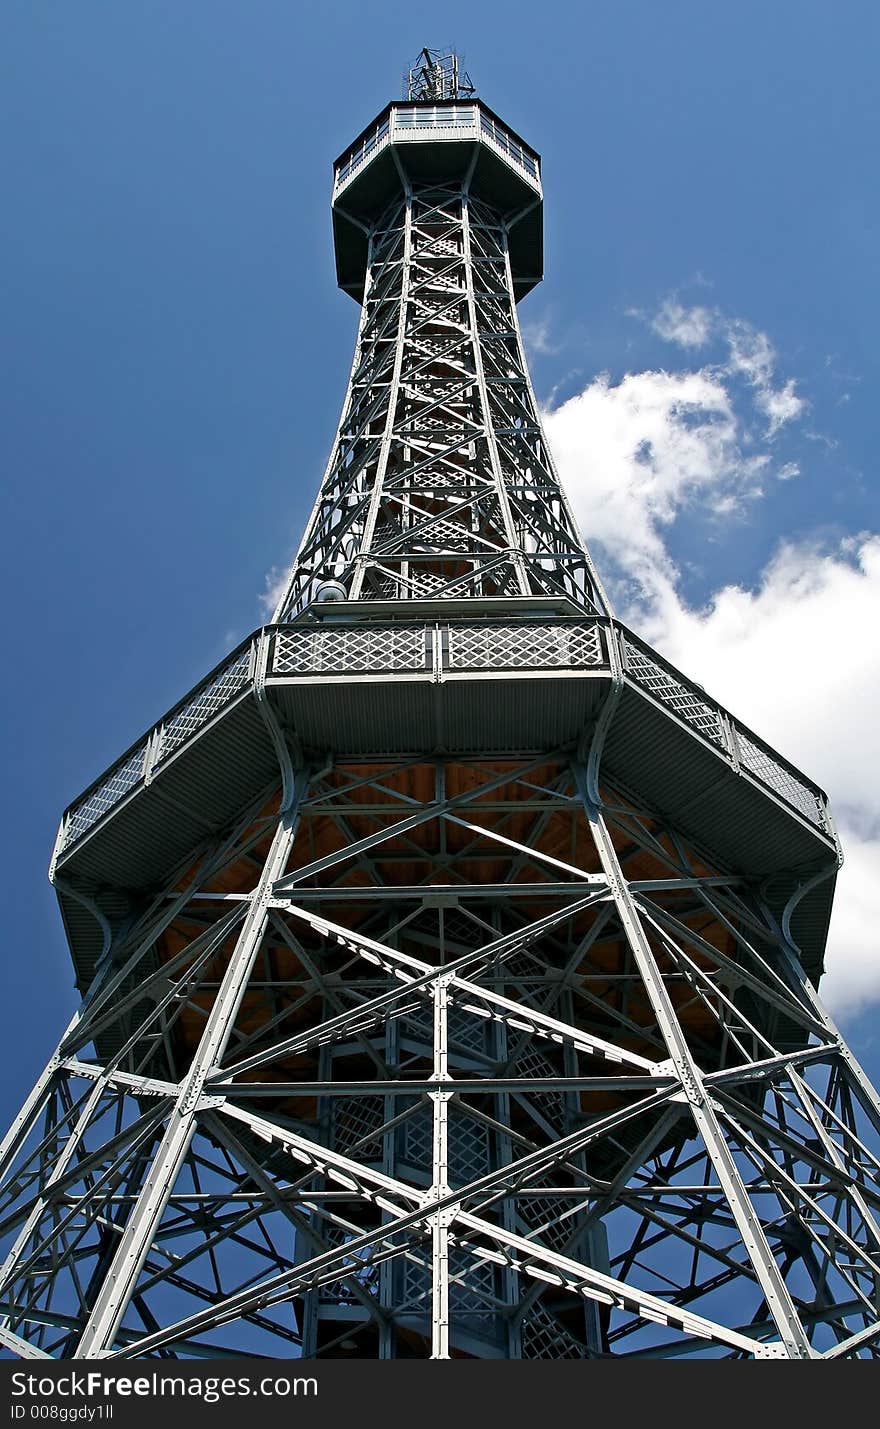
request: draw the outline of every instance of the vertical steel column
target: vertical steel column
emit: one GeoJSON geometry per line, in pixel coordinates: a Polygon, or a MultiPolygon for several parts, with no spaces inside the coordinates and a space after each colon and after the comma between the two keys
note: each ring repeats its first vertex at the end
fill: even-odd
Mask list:
{"type": "Polygon", "coordinates": [[[292,807],[281,815],[259,882],[251,895],[249,909],[186,1078],[182,1081],[160,1146],[150,1167],[141,1194],[130,1215],[76,1351],[77,1358],[100,1357],[112,1344],[197,1127],[196,1113],[207,1075],[223,1054],[265,932],[272,885],[284,871],[298,824],[298,806],[309,776],[302,770],[297,779],[292,807]]]}
{"type": "Polygon", "coordinates": [[[381,507],[388,462],[399,402],[400,382],[406,339],[406,326],[410,297],[412,236],[412,189],[407,181],[404,214],[404,248],[402,259],[400,297],[394,360],[387,402],[386,416],[374,481],[364,528],[361,535],[359,559],[356,565],[349,594],[352,600],[360,598],[379,512],[381,507]]]}
{"type": "Polygon", "coordinates": [[[675,1073],[729,1205],[787,1356],[793,1359],[814,1358],[814,1353],[799,1317],[716,1116],[715,1111],[666,988],[598,804],[590,790],[587,773],[583,765],[574,765],[574,774],[604,872],[607,877],[617,913],[635,961],[675,1073]]]}
{"type": "MultiPolygon", "coordinates": [[[[382,1170],[384,1175],[392,1177],[397,1174],[395,1108],[396,1100],[391,1094],[383,1097],[383,1121],[385,1128],[382,1135],[382,1170]]],[[[389,1073],[396,1078],[400,1076],[400,1027],[398,1019],[392,1018],[385,1024],[384,1057],[389,1073]]],[[[379,1302],[386,1309],[394,1304],[394,1282],[396,1263],[392,1258],[383,1262],[379,1268],[379,1302]]],[[[380,1334],[378,1358],[385,1360],[393,1359],[395,1355],[396,1330],[393,1318],[390,1313],[385,1316],[380,1334]]],[[[383,1211],[383,1221],[387,1221],[389,1212],[383,1211]]],[[[396,941],[393,936],[388,941],[393,945],[396,941]]]]}
{"type": "MultiPolygon", "coordinates": [[[[354,352],[346,390],[334,440],[318,491],[282,593],[271,616],[273,625],[291,617],[302,604],[308,603],[304,597],[317,573],[304,560],[304,555],[323,522],[322,512],[326,501],[326,489],[333,475],[342,439],[342,433],[354,402],[354,382],[362,357],[364,333],[369,321],[369,297],[372,267],[368,261],[365,282],[365,290],[359,316],[354,352]]],[[[372,236],[369,240],[369,250],[372,255],[372,236]]]]}
{"type": "MultiPolygon", "coordinates": [[[[472,244],[468,185],[462,192],[462,221],[466,288],[475,372],[491,466],[496,487],[497,497],[508,542],[509,553],[515,569],[520,595],[528,595],[530,590],[523,555],[520,550],[505,486],[493,416],[490,407],[482,354],[475,298],[472,244]]],[[[511,311],[516,305],[511,301],[511,311]]]]}
{"type": "MultiPolygon", "coordinates": [[[[517,1308],[521,1297],[517,1271],[506,1264],[502,1271],[503,1299],[511,1309],[507,1319],[507,1358],[518,1359],[522,1357],[522,1318],[517,1308]]],[[[511,1095],[506,1090],[496,1098],[495,1105],[499,1127],[497,1133],[497,1164],[502,1167],[514,1159],[513,1141],[505,1129],[511,1127],[511,1095]]],[[[507,1024],[500,1019],[489,1027],[495,1059],[499,1066],[506,1065],[509,1055],[507,1024]]],[[[516,1229],[516,1203],[513,1197],[505,1197],[500,1204],[500,1218],[506,1230],[513,1233],[516,1229]]],[[[515,984],[505,983],[502,990],[510,998],[515,995],[515,984]]]]}
{"type": "MultiPolygon", "coordinates": [[[[566,524],[581,557],[589,580],[592,584],[592,590],[577,590],[577,596],[582,600],[586,596],[600,613],[613,618],[614,611],[603,583],[588,546],[580,533],[580,527],[567,494],[560,480],[557,468],[542,425],[539,418],[538,425],[542,446],[542,459],[555,485],[555,497],[563,512],[566,524]]],[[[521,372],[532,411],[537,415],[540,410],[526,357],[517,304],[514,300],[511,304],[512,328],[517,350],[517,361],[521,372]]],[[[510,259],[509,243],[505,242],[504,249],[505,274],[508,291],[513,294],[513,278],[510,259]]]]}
{"type": "MultiPolygon", "coordinates": [[[[432,1359],[449,1359],[449,1226],[453,1218],[453,1208],[447,1207],[431,1216],[432,1241],[432,1359]]],[[[448,1105],[452,1095],[451,1090],[437,1089],[429,1094],[433,1107],[433,1141],[431,1201],[449,1194],[448,1105]]],[[[443,977],[435,983],[433,997],[433,1078],[439,1082],[448,1082],[448,1005],[450,978],[443,977]]]]}

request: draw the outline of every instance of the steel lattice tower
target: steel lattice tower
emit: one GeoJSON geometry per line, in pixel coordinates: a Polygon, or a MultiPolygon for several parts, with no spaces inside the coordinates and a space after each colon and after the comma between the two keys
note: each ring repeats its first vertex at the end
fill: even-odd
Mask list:
{"type": "Polygon", "coordinates": [[[83,1002],[2,1146],[2,1344],[18,1355],[593,1358],[598,1356],[871,1357],[878,1353],[880,1103],[816,997],[839,851],[823,792],[613,617],[553,468],[524,361],[516,304],[542,277],[540,159],[482,103],[451,58],[425,51],[402,102],[390,104],[335,164],[333,214],[339,283],[362,305],[354,362],[336,442],[279,610],[65,812],[51,867],[83,1002]]]}

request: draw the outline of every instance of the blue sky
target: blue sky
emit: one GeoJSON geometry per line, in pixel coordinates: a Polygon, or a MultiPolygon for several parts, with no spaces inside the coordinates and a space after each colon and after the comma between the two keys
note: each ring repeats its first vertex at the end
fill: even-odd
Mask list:
{"type": "Polygon", "coordinates": [[[876,1078],[880,1055],[872,1030],[880,983],[869,938],[880,917],[880,776],[874,711],[880,688],[875,618],[880,616],[880,499],[875,475],[878,301],[877,91],[878,11],[871,3],[706,3],[524,4],[409,4],[304,6],[289,0],[142,0],[114,3],[7,0],[0,18],[0,130],[5,181],[0,251],[4,320],[0,393],[3,487],[5,993],[0,1010],[5,1060],[3,1123],[44,1061],[74,1003],[69,958],[45,872],[60,809],[262,618],[267,575],[291,556],[332,440],[354,341],[356,306],[334,287],[328,204],[331,160],[399,88],[399,74],[423,44],[458,44],[482,96],[544,155],[547,280],[521,307],[535,382],[563,473],[623,614],[831,791],[850,856],[836,935],[839,1012],[855,1046],[876,1078]]]}

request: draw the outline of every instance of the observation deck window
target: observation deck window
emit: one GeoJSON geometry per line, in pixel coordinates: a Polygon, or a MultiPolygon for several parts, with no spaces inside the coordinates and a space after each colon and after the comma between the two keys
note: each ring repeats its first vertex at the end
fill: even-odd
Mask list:
{"type": "Polygon", "coordinates": [[[346,155],[337,172],[337,185],[345,181],[356,168],[389,136],[389,122],[386,118],[346,155]]]}
{"type": "Polygon", "coordinates": [[[507,154],[510,159],[533,177],[537,179],[537,166],[535,161],[504,128],[485,113],[481,113],[481,127],[483,132],[491,138],[493,142],[507,154]]]}
{"type": "MultiPolygon", "coordinates": [[[[463,130],[475,131],[478,122],[476,105],[468,104],[410,106],[394,108],[391,117],[386,117],[371,130],[345,155],[336,172],[336,187],[342,185],[381,146],[388,141],[392,131],[463,130]]],[[[479,122],[482,133],[514,164],[536,181],[538,177],[538,166],[534,157],[498,122],[480,110],[479,122]]]]}
{"type": "Polygon", "coordinates": [[[405,129],[420,128],[471,128],[475,123],[475,110],[473,105],[445,105],[443,106],[420,106],[416,108],[402,108],[395,111],[394,123],[396,128],[405,129]]]}

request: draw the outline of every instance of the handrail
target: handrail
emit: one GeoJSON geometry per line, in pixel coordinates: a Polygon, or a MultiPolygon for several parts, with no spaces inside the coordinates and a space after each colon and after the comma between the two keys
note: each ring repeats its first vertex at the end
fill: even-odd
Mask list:
{"type": "MultiPolygon", "coordinates": [[[[437,679],[477,676],[481,673],[610,670],[609,640],[612,624],[606,617],[437,621],[268,626],[254,633],[80,795],[64,812],[52,864],[140,785],[150,783],[163,766],[228,707],[251,692],[258,660],[264,660],[268,681],[409,674],[437,679]]],[[[732,769],[757,781],[825,833],[835,836],[823,791],[643,641],[615,622],[626,680],[726,760],[732,769]]]]}

